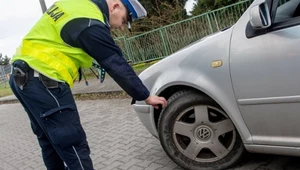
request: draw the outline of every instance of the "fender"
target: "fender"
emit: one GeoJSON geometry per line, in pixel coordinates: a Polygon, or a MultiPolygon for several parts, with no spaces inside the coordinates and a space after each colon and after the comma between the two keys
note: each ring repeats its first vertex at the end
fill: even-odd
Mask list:
{"type": "MultiPolygon", "coordinates": [[[[232,101],[236,101],[232,88],[231,82],[228,81],[226,86],[217,84],[209,77],[203,74],[197,74],[188,70],[170,70],[165,72],[158,78],[151,91],[151,94],[159,95],[163,91],[169,87],[177,85],[183,85],[187,86],[192,87],[208,95],[222,107],[228,115],[241,135],[243,142],[248,144],[252,143],[251,134],[246,126],[242,116],[236,102],[229,102],[232,101]],[[174,77],[170,78],[171,75],[175,75],[174,77]],[[173,78],[177,78],[175,82],[173,78]],[[169,81],[172,80],[174,81],[169,81]]],[[[154,122],[154,112],[151,112],[153,120],[154,122]]],[[[225,76],[229,78],[229,75],[225,76]]]]}

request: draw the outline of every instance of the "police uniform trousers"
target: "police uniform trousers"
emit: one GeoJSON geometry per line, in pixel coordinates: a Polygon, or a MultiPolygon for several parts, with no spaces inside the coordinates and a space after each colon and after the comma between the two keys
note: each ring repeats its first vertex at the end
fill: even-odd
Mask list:
{"type": "MultiPolygon", "coordinates": [[[[27,77],[25,84],[21,88],[17,82],[13,74],[17,74],[13,71],[10,77],[10,85],[13,92],[25,109],[29,117],[32,129],[37,138],[42,151],[42,156],[45,164],[48,170],[63,170],[67,169],[72,170],[94,170],[90,156],[90,150],[86,139],[86,135],[81,125],[79,116],[75,102],[72,94],[69,85],[64,83],[56,82],[57,86],[49,88],[45,86],[45,84],[40,78],[41,74],[37,74],[34,70],[29,67],[25,72],[27,77]]],[[[17,68],[20,67],[14,61],[13,68],[17,68]]]]}

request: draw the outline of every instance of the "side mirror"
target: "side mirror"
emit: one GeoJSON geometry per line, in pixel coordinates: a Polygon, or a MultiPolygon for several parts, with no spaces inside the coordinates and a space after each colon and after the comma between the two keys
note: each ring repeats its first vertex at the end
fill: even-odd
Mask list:
{"type": "Polygon", "coordinates": [[[253,28],[258,29],[262,29],[267,28],[271,26],[271,20],[268,6],[266,2],[262,2],[264,3],[261,3],[252,7],[250,10],[250,24],[251,24],[253,28]]]}

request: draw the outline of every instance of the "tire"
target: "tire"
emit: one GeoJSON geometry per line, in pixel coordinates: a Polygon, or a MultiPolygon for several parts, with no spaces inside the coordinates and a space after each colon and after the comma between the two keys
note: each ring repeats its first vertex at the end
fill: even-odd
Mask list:
{"type": "Polygon", "coordinates": [[[245,151],[245,149],[241,139],[235,127],[227,115],[213,100],[206,96],[200,94],[195,91],[179,91],[172,95],[168,100],[168,106],[163,110],[158,123],[159,139],[164,150],[171,159],[180,166],[188,170],[218,170],[225,169],[237,163],[245,151]]]}

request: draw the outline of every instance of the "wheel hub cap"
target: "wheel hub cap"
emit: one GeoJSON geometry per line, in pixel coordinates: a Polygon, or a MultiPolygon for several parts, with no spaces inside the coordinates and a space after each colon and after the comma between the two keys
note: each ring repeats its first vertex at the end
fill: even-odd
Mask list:
{"type": "Polygon", "coordinates": [[[206,142],[210,140],[212,138],[213,134],[212,129],[209,127],[205,125],[204,125],[197,127],[194,132],[194,136],[197,137],[195,138],[202,142],[206,142]]]}

